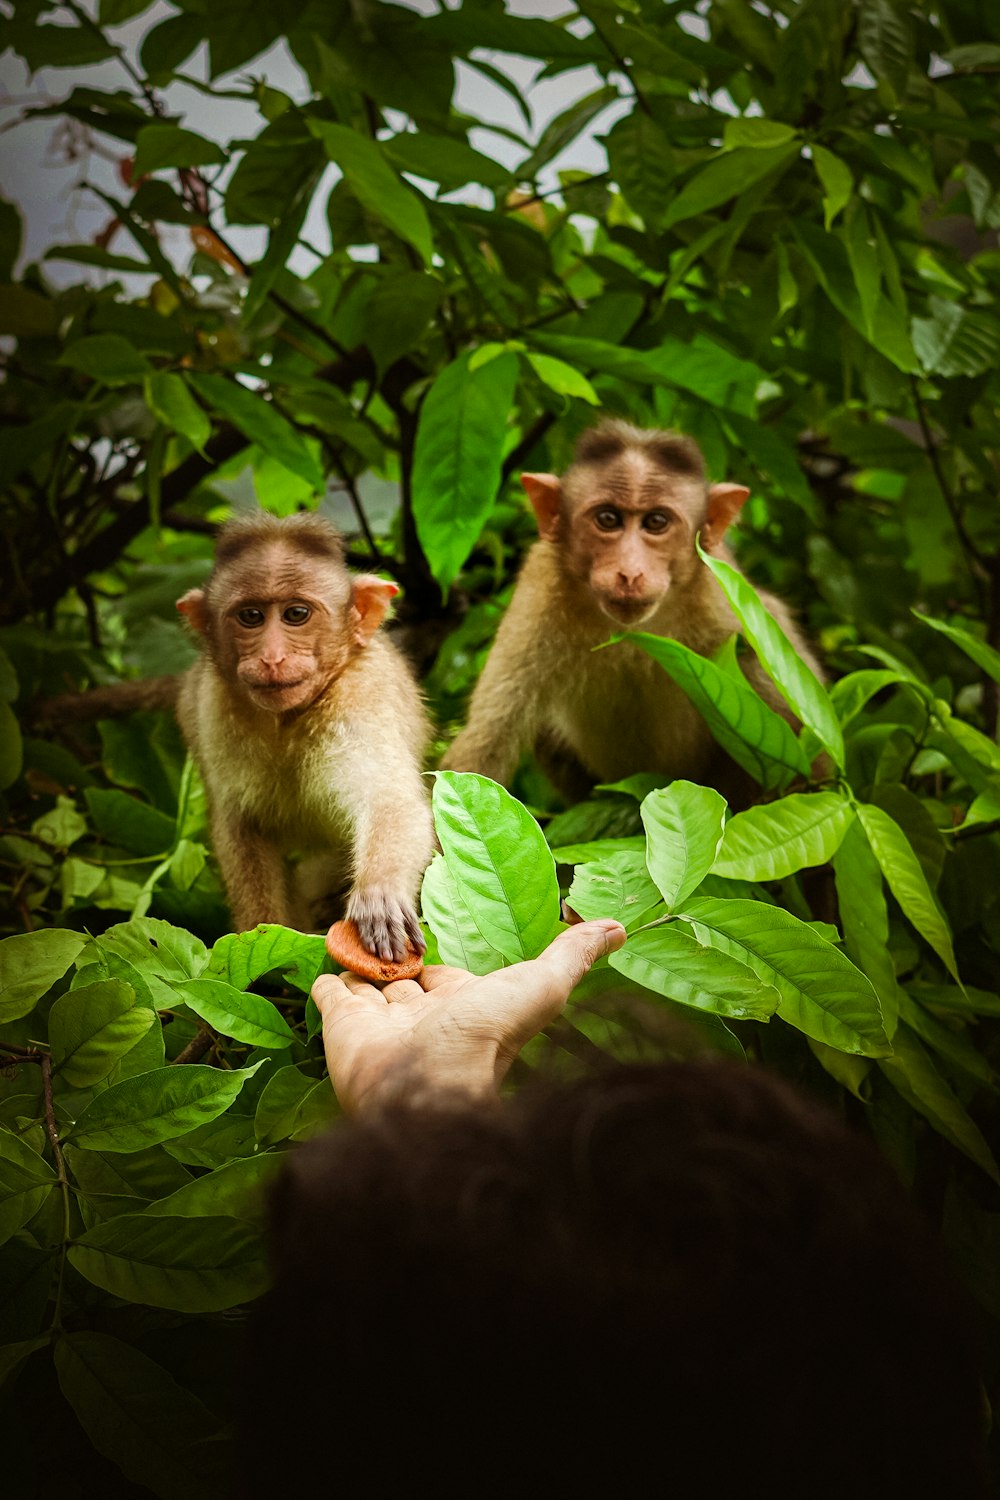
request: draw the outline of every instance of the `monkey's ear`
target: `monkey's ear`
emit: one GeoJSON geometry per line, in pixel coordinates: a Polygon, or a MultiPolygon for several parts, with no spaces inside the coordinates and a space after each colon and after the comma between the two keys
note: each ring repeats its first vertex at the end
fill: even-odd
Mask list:
{"type": "Polygon", "coordinates": [[[351,619],[353,637],[356,645],[366,646],[384,620],[391,601],[400,590],[397,584],[372,575],[360,575],[353,580],[351,619]]]}
{"type": "Polygon", "coordinates": [[[209,616],[204,591],[200,589],[190,589],[176,603],[176,607],[179,612],[186,616],[192,627],[202,635],[207,634],[209,625],[209,616]]]}
{"type": "Polygon", "coordinates": [[[702,546],[708,549],[718,544],[724,536],[726,531],[738,515],[750,493],[747,487],[733,483],[716,483],[709,488],[706,520],[702,528],[702,546]]]}
{"type": "Polygon", "coordinates": [[[535,514],[540,536],[547,540],[557,540],[560,515],[561,489],[560,479],[556,475],[541,473],[524,473],[521,477],[521,482],[527,494],[535,514]]]}

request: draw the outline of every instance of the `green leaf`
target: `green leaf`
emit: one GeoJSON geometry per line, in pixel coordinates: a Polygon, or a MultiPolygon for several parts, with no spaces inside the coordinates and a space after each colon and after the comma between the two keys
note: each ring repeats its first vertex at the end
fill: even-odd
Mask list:
{"type": "Polygon", "coordinates": [[[31,28],[18,34],[17,49],[33,74],[44,67],[72,67],[77,69],[114,57],[113,45],[96,29],[79,25],[56,25],[36,22],[31,28]]]}
{"type": "Polygon", "coordinates": [[[329,1078],[316,1079],[303,1076],[295,1067],[287,1066],[277,1070],[268,1081],[261,1094],[254,1120],[254,1134],[261,1146],[292,1139],[303,1138],[327,1123],[336,1112],[337,1106],[329,1078]]]}
{"type": "Polygon", "coordinates": [[[647,837],[646,861],[649,872],[670,911],[676,910],[698,886],[712,868],[723,840],[727,805],[724,798],[712,788],[676,779],[670,786],[650,793],[642,802],[641,814],[647,837]]]}
{"type": "Polygon", "coordinates": [[[767,789],[782,786],[795,774],[809,775],[810,764],[789,724],[764,703],[745,679],[736,677],[677,641],[643,633],[630,633],[622,638],[638,646],[660,664],[687,694],[717,741],[732,758],[767,789]]]}
{"type": "Polygon", "coordinates": [[[434,382],[423,403],[418,424],[413,465],[413,510],[421,546],[433,565],[435,576],[445,591],[457,575],[482,530],[501,488],[506,419],[512,403],[517,372],[517,356],[507,353],[471,371],[467,353],[445,367],[434,382]]]}
{"type": "Polygon", "coordinates": [[[125,1214],[95,1226],[71,1246],[68,1260],[85,1279],[125,1301],[190,1313],[219,1311],[253,1299],[263,1291],[268,1281],[265,1249],[260,1237],[247,1223],[226,1217],[174,1217],[125,1214]]]}
{"type": "Polygon", "coordinates": [[[19,284],[0,284],[0,333],[21,338],[45,337],[55,333],[59,322],[59,311],[53,300],[19,284]]]}
{"type": "Polygon", "coordinates": [[[198,451],[202,452],[212,430],[211,421],[194,399],[184,379],[179,375],[168,372],[158,372],[147,377],[144,386],[146,405],[165,426],[187,438],[198,451]]]}
{"type": "Polygon", "coordinates": [[[959,627],[934,619],[915,610],[911,610],[917,619],[949,639],[969,656],[984,673],[995,681],[1000,683],[1000,653],[985,642],[959,627]]]}
{"type": "Polygon", "coordinates": [[[264,1064],[260,1062],[247,1068],[229,1071],[193,1064],[163,1068],[128,1079],[102,1092],[84,1109],[65,1138],[89,1149],[132,1152],[182,1135],[218,1117],[231,1105],[247,1080],[264,1064]]]}
{"type": "MultiPolygon", "coordinates": [[[[256,1222],[263,1208],[262,1188],[281,1166],[281,1153],[271,1153],[234,1160],[187,1183],[166,1197],[150,1203],[145,1212],[147,1216],[188,1217],[234,1217],[256,1222]]],[[[307,1080],[311,1087],[329,1086],[328,1080],[307,1080]]],[[[285,1072],[296,1070],[281,1069],[275,1077],[285,1072]]]]}
{"type": "Polygon", "coordinates": [[[142,856],[163,855],[171,849],[175,839],[175,819],[118,789],[88,788],[85,793],[85,800],[97,831],[105,838],[132,853],[142,856]]]}
{"type": "Polygon", "coordinates": [[[155,1011],[135,1003],[135,993],[131,986],[119,980],[109,980],[74,989],[55,1002],[49,1013],[49,1037],[54,1065],[68,1083],[78,1088],[86,1088],[106,1077],[115,1066],[120,1056],[129,1051],[157,1020],[155,1011]]]}
{"type": "Polygon", "coordinates": [[[748,900],[692,899],[682,914],[700,941],[727,953],[752,969],[766,983],[775,985],[782,999],[777,1014],[808,1036],[848,1053],[880,1057],[889,1051],[876,994],[870,982],[840,951],[787,911],[748,900]]]}
{"type": "Polygon", "coordinates": [[[761,664],[801,721],[811,729],[839,767],[844,765],[844,746],[842,733],[828,695],[811,669],[799,656],[776,621],[768,612],[751,584],[729,563],[705,553],[698,545],[699,554],[721,586],[761,664]]]}
{"type": "Polygon", "coordinates": [[[851,199],[854,187],[852,173],[844,161],[826,148],[814,143],[811,147],[812,161],[823,188],[824,227],[828,232],[833,221],[851,199]]]}
{"type": "Polygon", "coordinates": [[[928,1120],[937,1132],[971,1159],[995,1182],[1000,1183],[1000,1175],[992,1151],[976,1125],[944,1079],[921,1044],[904,1024],[898,1027],[894,1040],[893,1056],[881,1059],[879,1065],[891,1083],[908,1103],[928,1120]]]}
{"type": "Polygon", "coordinates": [[[323,936],[303,933],[275,924],[261,924],[244,933],[226,935],[216,941],[208,958],[206,974],[218,978],[240,990],[246,989],[263,975],[275,971],[281,973],[285,980],[307,994],[319,974],[330,970],[323,936]]]}
{"type": "Polygon", "coordinates": [[[0,790],[12,785],[20,774],[23,762],[23,743],[19,722],[8,702],[0,700],[0,790]]]}
{"type": "Polygon", "coordinates": [[[648,871],[644,855],[640,852],[621,853],[580,865],[576,871],[567,898],[568,907],[585,920],[616,919],[630,930],[663,911],[662,898],[648,871]]]}
{"type": "Polygon", "coordinates": [[[310,117],[308,121],[310,131],[322,144],[330,159],[340,167],[351,190],[364,208],[418,251],[427,266],[431,266],[433,255],[433,240],[430,223],[421,197],[401,179],[388,162],[379,144],[346,126],[310,117]]]}
{"type": "Polygon", "coordinates": [[[146,1208],[150,1200],[162,1200],[192,1181],[189,1173],[159,1146],[126,1155],[79,1148],[70,1143],[64,1146],[64,1154],[73,1179],[90,1204],[99,1205],[100,1217],[110,1217],[119,1212],[138,1212],[146,1208]]]}
{"type": "Polygon", "coordinates": [[[1000,320],[986,312],[965,309],[957,303],[931,296],[929,303],[932,316],[928,319],[914,318],[912,326],[913,347],[925,371],[948,378],[964,376],[975,377],[994,369],[1000,359],[1000,320]]]}
{"type": "Polygon", "coordinates": [[[53,928],[11,936],[0,941],[0,1024],[15,1020],[29,1013],[56,981],[64,975],[87,941],[85,935],[63,929],[53,928]]]}
{"type": "Polygon", "coordinates": [[[673,922],[631,935],[624,947],[609,957],[610,966],[651,990],[679,1003],[712,1013],[733,1018],[768,1020],[779,1005],[779,991],[732,955],[699,943],[687,928],[673,922]]]}
{"type": "Polygon", "coordinates": [[[77,370],[109,386],[115,386],[139,382],[152,372],[152,367],[144,355],[127,339],[120,334],[108,333],[90,335],[76,340],[65,348],[57,363],[77,370]]]}
{"type": "Polygon", "coordinates": [[[133,274],[151,274],[151,268],[146,262],[133,257],[113,253],[94,245],[72,245],[70,246],[56,246],[46,251],[43,257],[45,261],[59,261],[111,270],[119,270],[133,274]]]}
{"type": "Polygon", "coordinates": [[[175,125],[151,124],[138,131],[133,168],[133,180],[166,168],[183,168],[226,163],[227,154],[221,145],[198,134],[175,125]]]}
{"type": "Polygon", "coordinates": [[[819,792],[810,794],[792,794],[775,803],[755,806],[734,816],[726,825],[721,850],[712,868],[715,874],[725,877],[757,881],[780,879],[805,868],[826,863],[834,854],[854,817],[853,807],[845,797],[835,792],[819,792]]]}
{"type": "Polygon", "coordinates": [[[295,1040],[295,1035],[275,1006],[265,998],[243,993],[228,983],[206,978],[185,980],[176,983],[177,997],[191,1010],[218,1031],[250,1046],[269,1048],[284,1048],[295,1040]]]}
{"type": "Polygon", "coordinates": [[[474,149],[465,141],[449,136],[434,134],[424,130],[399,134],[381,144],[383,153],[396,169],[437,182],[444,192],[450,192],[469,183],[478,183],[489,188],[501,188],[512,182],[512,170],[474,149]]]}
{"type": "Polygon", "coordinates": [[[574,844],[553,846],[553,855],[559,864],[570,864],[574,865],[598,861],[624,853],[641,853],[644,859],[646,843],[645,837],[641,835],[621,837],[612,837],[590,840],[574,844]]]}
{"type": "Polygon", "coordinates": [[[260,394],[220,375],[193,373],[187,378],[198,393],[242,433],[290,471],[307,481],[318,492],[323,486],[322,468],[306,440],[279,411],[260,394]]]}
{"type": "Polygon", "coordinates": [[[558,394],[582,399],[595,406],[600,404],[600,399],[590,382],[573,367],[563,361],[544,354],[529,351],[526,356],[528,362],[536,374],[543,383],[558,394]]]}
{"type": "Polygon", "coordinates": [[[773,172],[776,177],[800,154],[797,142],[769,147],[736,149],[714,157],[691,177],[669,205],[660,223],[666,228],[716,208],[743,193],[754,184],[773,172]]]}
{"type": "Polygon", "coordinates": [[[436,853],[423,878],[421,890],[422,915],[433,933],[441,960],[446,964],[465,969],[475,975],[484,975],[504,966],[504,955],[483,937],[461,892],[459,885],[451,876],[443,855],[436,853]]]}
{"type": "Polygon", "coordinates": [[[877,80],[887,82],[898,100],[905,94],[909,70],[913,62],[914,46],[913,30],[906,9],[894,0],[864,0],[857,13],[857,45],[862,57],[877,80]]]}
{"type": "Polygon", "coordinates": [[[796,139],[797,133],[793,126],[777,121],[756,117],[735,117],[727,120],[723,130],[723,149],[727,151],[742,147],[759,149],[783,146],[796,139]]]}
{"type": "Polygon", "coordinates": [[[958,1028],[938,1020],[912,998],[901,985],[898,992],[899,1017],[902,1021],[949,1064],[965,1073],[980,1084],[996,1091],[1000,1082],[987,1057],[974,1046],[971,1029],[967,1027],[958,1028]]]}
{"type": "Polygon", "coordinates": [[[48,1346],[51,1340],[51,1335],[47,1333],[35,1337],[0,1346],[0,1388],[6,1383],[32,1354],[48,1346]]]}
{"type": "Polygon", "coordinates": [[[889,922],[881,870],[860,824],[855,820],[847,829],[839,848],[832,857],[839,913],[847,955],[871,980],[879,999],[887,1035],[891,1040],[895,1033],[898,1010],[898,987],[889,942],[889,922]]]}
{"type": "Polygon", "coordinates": [[[845,728],[862,710],[871,698],[888,687],[903,684],[920,686],[892,670],[864,669],[848,674],[833,685],[828,693],[842,727],[845,728]]]}
{"type": "Polygon", "coordinates": [[[41,1208],[57,1181],[56,1175],[46,1161],[13,1133],[0,1127],[0,1244],[4,1243],[27,1224],[41,1208]]]}
{"type": "Polygon", "coordinates": [[[219,1435],[221,1423],[191,1392],[181,1387],[167,1371],[134,1346],[102,1332],[61,1333],[55,1347],[55,1365],[60,1388],[95,1449],[118,1466],[127,1479],[167,1500],[212,1500],[225,1477],[221,1471],[225,1458],[224,1448],[209,1441],[219,1435]]]}
{"type": "Polygon", "coordinates": [[[557,933],[560,913],[559,896],[554,860],[539,826],[523,806],[502,787],[487,778],[471,773],[437,772],[432,801],[436,833],[450,874],[459,886],[480,935],[510,963],[534,958],[557,933]]]}
{"type": "Polygon", "coordinates": [[[870,804],[856,803],[857,814],[891,891],[908,919],[941,958],[949,972],[960,983],[950,930],[946,917],[936,901],[917,856],[899,825],[882,809],[870,804]]]}

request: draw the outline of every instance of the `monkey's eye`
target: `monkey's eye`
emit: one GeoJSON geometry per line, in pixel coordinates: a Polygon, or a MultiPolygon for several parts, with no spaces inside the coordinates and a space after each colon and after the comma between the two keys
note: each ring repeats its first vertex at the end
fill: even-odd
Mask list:
{"type": "Polygon", "coordinates": [[[291,625],[295,626],[304,624],[311,616],[311,609],[303,604],[293,604],[283,611],[282,617],[283,621],[291,625]]]}
{"type": "Polygon", "coordinates": [[[611,531],[619,528],[621,524],[621,516],[617,509],[610,507],[603,507],[594,513],[594,522],[601,531],[611,531]]]}
{"type": "Polygon", "coordinates": [[[264,614],[262,610],[256,607],[245,607],[237,611],[236,617],[241,625],[252,628],[260,626],[264,621],[264,614]]]}
{"type": "Polygon", "coordinates": [[[654,534],[660,534],[666,531],[671,523],[671,515],[662,511],[657,510],[648,513],[643,520],[643,528],[654,534]]]}

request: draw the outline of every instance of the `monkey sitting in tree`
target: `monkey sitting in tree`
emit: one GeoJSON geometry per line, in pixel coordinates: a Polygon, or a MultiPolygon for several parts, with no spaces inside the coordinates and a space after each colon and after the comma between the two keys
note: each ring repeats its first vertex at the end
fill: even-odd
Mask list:
{"type": "MultiPolygon", "coordinates": [[[[704,550],[735,562],[722,539],[750,493],[737,483],[707,484],[703,456],[694,440],[672,432],[642,430],[620,420],[607,420],[583,434],[566,475],[525,474],[521,477],[537,518],[540,538],[528,554],[507,611],[471,701],[468,721],[441,762],[446,769],[477,771],[509,786],[523,750],[532,749],[558,788],[575,801],[597,782],[612,782],[642,770],[712,784],[738,804],[752,796],[750,779],[721,749],[685,693],[646,653],[626,642],[598,652],[612,630],[637,629],[675,639],[703,656],[711,656],[739,626],[721,589],[695,550],[698,533],[704,550]]],[[[817,677],[823,673],[783,602],[764,592],[760,598],[817,677]]],[[[792,723],[797,722],[753,655],[739,658],[744,674],[763,700],[792,723]]]]}
{"type": "Polygon", "coordinates": [[[96,717],[141,708],[175,706],[182,732],[205,781],[214,842],[236,931],[264,922],[308,926],[308,901],[295,893],[285,857],[294,852],[324,856],[311,862],[310,887],[326,877],[325,894],[349,887],[346,912],[367,952],[393,963],[425,949],[415,905],[420,879],[432,853],[433,832],[427,794],[420,772],[430,729],[418,690],[402,657],[379,630],[397,585],[372,576],[350,576],[344,563],[341,539],[333,526],[312,513],[277,518],[263,512],[224,525],[217,539],[215,566],[203,589],[190,590],[177,605],[200,637],[201,656],[186,673],[51,700],[41,707],[46,716],[96,717]]]}

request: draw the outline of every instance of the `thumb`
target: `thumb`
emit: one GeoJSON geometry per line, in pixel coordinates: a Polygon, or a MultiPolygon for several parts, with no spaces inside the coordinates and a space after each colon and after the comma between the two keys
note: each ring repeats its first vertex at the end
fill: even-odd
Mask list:
{"type": "Polygon", "coordinates": [[[535,961],[546,969],[550,979],[566,996],[598,959],[621,948],[625,943],[627,935],[623,925],[614,920],[606,919],[598,921],[579,922],[557,936],[535,961]]]}

